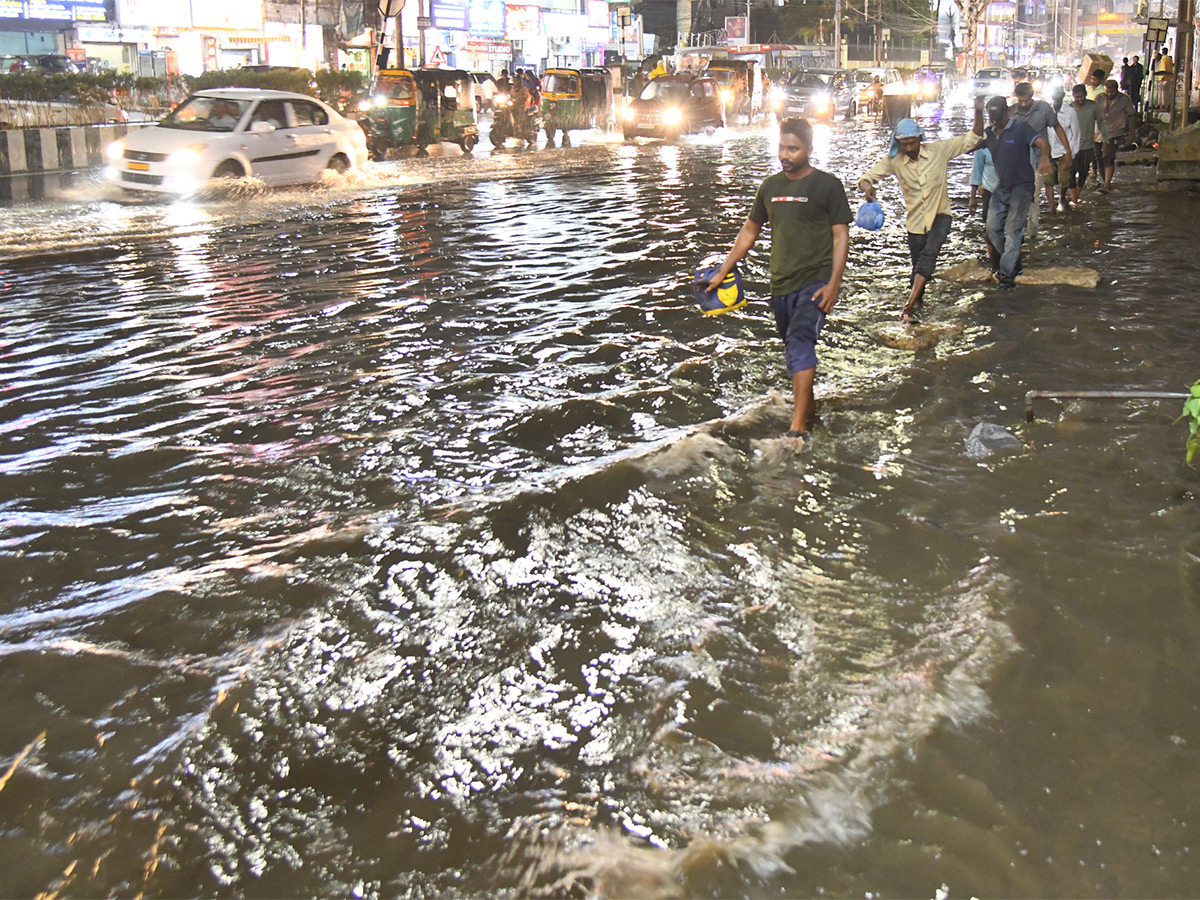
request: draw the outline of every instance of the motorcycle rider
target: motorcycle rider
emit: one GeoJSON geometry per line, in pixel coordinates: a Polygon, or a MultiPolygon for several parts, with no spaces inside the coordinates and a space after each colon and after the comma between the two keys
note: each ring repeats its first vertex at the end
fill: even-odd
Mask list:
{"type": "Polygon", "coordinates": [[[511,102],[514,135],[522,139],[526,139],[527,123],[527,109],[529,101],[529,94],[525,86],[522,70],[518,69],[512,85],[511,102]]]}

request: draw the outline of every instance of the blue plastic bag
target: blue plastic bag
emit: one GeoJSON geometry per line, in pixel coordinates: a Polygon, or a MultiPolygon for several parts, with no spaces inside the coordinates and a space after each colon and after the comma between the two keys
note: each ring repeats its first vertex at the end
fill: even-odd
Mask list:
{"type": "Polygon", "coordinates": [[[748,302],[736,267],[725,277],[717,290],[711,291],[706,290],[706,285],[716,273],[719,267],[695,269],[693,284],[693,293],[704,315],[717,315],[741,308],[748,302]]]}
{"type": "Polygon", "coordinates": [[[856,225],[866,230],[875,231],[882,229],[885,218],[883,208],[875,201],[865,201],[860,207],[856,216],[856,225]]]}

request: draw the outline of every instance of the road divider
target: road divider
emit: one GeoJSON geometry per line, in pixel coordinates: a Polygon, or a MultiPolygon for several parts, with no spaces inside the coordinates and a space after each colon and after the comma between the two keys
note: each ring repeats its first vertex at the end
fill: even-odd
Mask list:
{"type": "Polygon", "coordinates": [[[49,172],[62,172],[97,167],[105,164],[104,148],[111,142],[150,123],[30,128],[0,130],[0,176],[49,172]]]}

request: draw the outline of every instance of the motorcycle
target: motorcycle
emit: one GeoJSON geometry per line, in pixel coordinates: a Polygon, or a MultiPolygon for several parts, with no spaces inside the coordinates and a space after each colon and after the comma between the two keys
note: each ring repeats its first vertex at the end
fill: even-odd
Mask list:
{"type": "Polygon", "coordinates": [[[518,135],[511,93],[500,91],[493,96],[493,116],[489,139],[494,147],[502,147],[508,138],[517,137],[531,144],[535,142],[538,129],[538,116],[534,110],[526,110],[523,120],[523,133],[518,135]]]}

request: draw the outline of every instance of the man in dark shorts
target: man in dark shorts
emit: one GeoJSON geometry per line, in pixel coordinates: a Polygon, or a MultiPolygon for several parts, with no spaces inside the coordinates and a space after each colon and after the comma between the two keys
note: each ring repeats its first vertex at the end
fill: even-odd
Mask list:
{"type": "Polygon", "coordinates": [[[983,100],[980,96],[976,101],[973,131],[941,141],[925,141],[924,131],[916,121],[905,118],[897,124],[888,154],[878,160],[857,182],[867,201],[875,201],[877,183],[891,174],[896,177],[904,197],[907,211],[907,238],[911,261],[910,292],[901,312],[902,321],[911,321],[916,308],[922,301],[926,284],[933,276],[940,251],[949,234],[951,225],[951,208],[948,193],[948,166],[953,157],[975,150],[983,141],[983,100]]]}
{"type": "Polygon", "coordinates": [[[1104,176],[1104,183],[1098,190],[1102,193],[1106,193],[1110,190],[1115,168],[1116,153],[1136,134],[1140,124],[1140,120],[1129,97],[1118,90],[1117,81],[1108,78],[1105,85],[1105,93],[1096,104],[1102,113],[1105,124],[1107,136],[1104,145],[1102,157],[1104,176]]]}
{"type": "Polygon", "coordinates": [[[837,302],[849,250],[849,225],[853,218],[842,182],[836,176],[811,166],[812,126],[806,119],[789,118],[781,122],[778,150],[782,171],[766,178],[759,188],[751,211],[739,232],[730,253],[707,285],[713,291],[754,245],[764,225],[771,224],[771,302],[778,332],[785,345],[785,362],[792,381],[794,409],[789,438],[795,439],[800,453],[809,446],[808,421],[814,409],[813,385],[817,361],[815,345],[825,320],[837,302]]]}
{"type": "Polygon", "coordinates": [[[994,96],[987,101],[988,116],[992,123],[985,133],[986,144],[993,157],[998,183],[990,202],[987,228],[989,240],[1000,253],[998,277],[1000,290],[1013,288],[1019,254],[1027,222],[1029,207],[1034,200],[1035,172],[1030,150],[1035,147],[1041,151],[1038,168],[1044,175],[1050,171],[1050,145],[1028,123],[1012,118],[1007,101],[1003,96],[994,96]]]}
{"type": "Polygon", "coordinates": [[[1072,202],[1078,202],[1080,194],[1085,185],[1088,173],[1097,157],[1094,135],[1098,127],[1103,141],[1107,141],[1107,134],[1103,116],[1095,102],[1087,98],[1087,88],[1083,85],[1077,84],[1072,87],[1073,105],[1076,112],[1080,130],[1079,151],[1073,160],[1072,175],[1069,186],[1072,202]]]}

